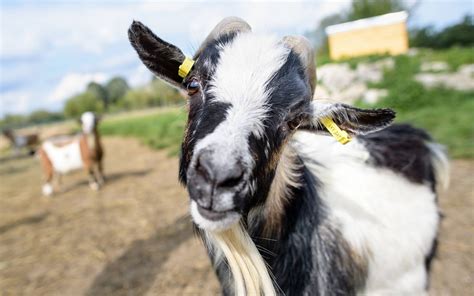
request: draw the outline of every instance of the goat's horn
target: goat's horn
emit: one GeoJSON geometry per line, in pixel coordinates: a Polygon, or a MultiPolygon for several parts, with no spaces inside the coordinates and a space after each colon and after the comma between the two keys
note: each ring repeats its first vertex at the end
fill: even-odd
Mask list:
{"type": "Polygon", "coordinates": [[[285,36],[282,41],[297,54],[298,54],[303,65],[305,67],[308,80],[308,84],[311,90],[311,94],[314,95],[315,88],[316,82],[316,68],[314,58],[314,53],[313,49],[309,40],[302,36],[285,36]]]}
{"type": "Polygon", "coordinates": [[[203,42],[196,54],[197,57],[207,44],[225,34],[233,33],[246,32],[252,31],[250,25],[242,19],[237,17],[226,17],[216,25],[203,42]]]}

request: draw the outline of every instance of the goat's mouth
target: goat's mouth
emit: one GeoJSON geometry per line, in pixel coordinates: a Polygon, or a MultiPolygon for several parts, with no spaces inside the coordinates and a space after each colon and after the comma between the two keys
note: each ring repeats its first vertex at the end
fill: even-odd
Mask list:
{"type": "Polygon", "coordinates": [[[195,201],[191,201],[190,209],[193,220],[199,228],[207,230],[217,231],[221,231],[230,228],[234,224],[239,221],[241,216],[239,212],[234,209],[223,211],[216,211],[204,208],[198,205],[195,201]]]}

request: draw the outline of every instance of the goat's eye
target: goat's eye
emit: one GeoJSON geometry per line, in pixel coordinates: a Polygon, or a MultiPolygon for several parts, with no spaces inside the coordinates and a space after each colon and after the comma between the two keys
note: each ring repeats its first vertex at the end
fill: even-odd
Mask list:
{"type": "Polygon", "coordinates": [[[188,82],[186,87],[187,89],[188,95],[190,95],[190,96],[198,92],[200,88],[200,83],[195,79],[193,79],[188,82]]]}

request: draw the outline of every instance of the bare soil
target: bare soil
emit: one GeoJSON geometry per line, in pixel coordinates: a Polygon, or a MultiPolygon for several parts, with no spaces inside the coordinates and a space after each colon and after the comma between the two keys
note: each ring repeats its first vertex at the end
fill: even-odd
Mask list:
{"type": "MultiPolygon", "coordinates": [[[[167,156],[165,151],[154,151],[131,139],[105,138],[107,183],[99,192],[88,189],[86,175],[82,171],[64,177],[61,192],[50,198],[41,197],[41,173],[38,160],[30,157],[0,160],[0,295],[214,295],[219,293],[218,285],[202,245],[192,232],[191,221],[188,215],[188,202],[185,190],[177,182],[178,159],[167,156]]],[[[473,186],[474,160],[457,160],[452,163],[452,181],[450,191],[440,196],[440,204],[445,217],[442,223],[438,256],[433,265],[430,295],[474,295],[474,190],[473,186]]]]}

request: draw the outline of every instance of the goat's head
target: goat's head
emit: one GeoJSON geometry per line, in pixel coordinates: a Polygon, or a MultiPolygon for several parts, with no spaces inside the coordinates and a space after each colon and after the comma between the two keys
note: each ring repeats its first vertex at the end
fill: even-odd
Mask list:
{"type": "Polygon", "coordinates": [[[175,86],[187,91],[189,95],[189,115],[182,147],[180,166],[180,180],[186,185],[190,195],[192,217],[199,227],[212,230],[228,228],[248,213],[251,208],[264,203],[269,191],[283,147],[297,129],[306,129],[325,132],[318,122],[324,117],[330,117],[344,129],[353,134],[364,133],[379,129],[389,124],[395,115],[389,110],[361,110],[346,105],[312,101],[315,83],[314,55],[308,41],[302,37],[286,37],[281,40],[270,37],[252,34],[249,24],[238,18],[225,18],[209,35],[194,56],[195,64],[184,80],[178,74],[178,69],[185,58],[181,50],[157,37],[145,25],[134,21],[129,30],[129,39],[142,61],[154,74],[175,86]]]}
{"type": "Polygon", "coordinates": [[[90,134],[96,131],[97,129],[98,124],[101,118],[94,113],[89,111],[82,114],[79,120],[79,122],[81,125],[83,133],[88,134],[90,134]]]}

